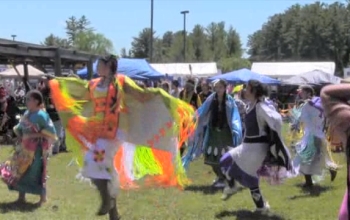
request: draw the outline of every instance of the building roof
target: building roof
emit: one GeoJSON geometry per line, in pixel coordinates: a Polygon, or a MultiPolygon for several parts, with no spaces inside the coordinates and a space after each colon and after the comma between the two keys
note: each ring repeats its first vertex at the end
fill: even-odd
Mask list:
{"type": "Polygon", "coordinates": [[[285,78],[309,72],[316,70],[320,70],[321,71],[329,74],[334,75],[335,71],[335,63],[333,62],[254,62],[252,65],[251,69],[252,71],[260,74],[278,78],[285,78]]]}
{"type": "Polygon", "coordinates": [[[152,67],[159,72],[173,76],[191,76],[204,77],[216,75],[218,74],[217,64],[214,62],[210,62],[212,63],[157,63],[151,64],[152,67]]]}
{"type": "Polygon", "coordinates": [[[43,63],[52,63],[54,59],[58,56],[64,61],[77,61],[86,62],[91,60],[89,59],[94,59],[98,56],[88,53],[69,49],[65,49],[57,47],[47,46],[29,43],[9,40],[0,38],[0,63],[4,64],[8,64],[10,58],[14,60],[19,59],[26,59],[39,60],[43,63]]]}

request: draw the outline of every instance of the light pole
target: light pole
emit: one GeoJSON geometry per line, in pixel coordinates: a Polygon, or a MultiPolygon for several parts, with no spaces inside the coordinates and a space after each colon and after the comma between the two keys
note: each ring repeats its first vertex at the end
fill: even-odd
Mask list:
{"type": "Polygon", "coordinates": [[[185,63],[186,61],[186,14],[190,13],[189,12],[188,10],[184,11],[181,11],[181,15],[182,13],[184,17],[183,23],[184,21],[183,32],[183,58],[185,63]]]}
{"type": "Polygon", "coordinates": [[[150,45],[149,52],[149,61],[152,62],[153,54],[153,20],[154,4],[154,0],[151,0],[151,25],[150,30],[151,28],[150,33],[150,43],[149,47],[150,45]]]}
{"type": "Polygon", "coordinates": [[[15,37],[16,39],[17,35],[11,35],[11,36],[13,40],[14,41],[15,41],[15,37]]]}

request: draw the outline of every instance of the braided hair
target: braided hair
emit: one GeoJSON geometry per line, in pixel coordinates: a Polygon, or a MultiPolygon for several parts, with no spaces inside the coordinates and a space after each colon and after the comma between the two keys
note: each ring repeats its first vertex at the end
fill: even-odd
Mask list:
{"type": "Polygon", "coordinates": [[[118,86],[116,82],[117,80],[116,75],[118,67],[118,64],[117,57],[114,55],[111,54],[100,58],[99,61],[99,62],[103,62],[104,64],[109,65],[110,71],[109,73],[111,77],[112,75],[112,80],[111,82],[115,89],[115,98],[117,97],[118,91],[118,86]]]}

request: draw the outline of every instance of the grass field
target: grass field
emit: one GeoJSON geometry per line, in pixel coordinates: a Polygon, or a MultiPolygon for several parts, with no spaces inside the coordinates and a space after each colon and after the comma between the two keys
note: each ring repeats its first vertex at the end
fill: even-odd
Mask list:
{"type": "MultiPolygon", "coordinates": [[[[258,215],[251,212],[254,207],[249,190],[243,189],[226,202],[220,200],[221,192],[213,192],[209,187],[215,176],[207,166],[203,165],[202,159],[192,164],[189,175],[193,182],[192,186],[183,191],[175,189],[154,189],[131,191],[121,191],[118,202],[120,213],[123,220],[211,220],[215,219],[260,220],[280,220],[284,219],[299,220],[337,220],[337,213],[345,188],[345,168],[340,170],[335,183],[330,183],[329,175],[312,191],[303,191],[299,185],[304,179],[298,178],[288,180],[284,185],[271,187],[263,182],[262,187],[262,192],[271,205],[271,212],[267,215],[258,215]]],[[[108,219],[105,217],[95,217],[99,202],[97,193],[88,183],[80,183],[74,178],[78,170],[76,166],[66,167],[72,156],[68,153],[64,153],[50,159],[49,164],[48,196],[49,200],[44,206],[38,208],[34,205],[40,198],[33,196],[27,196],[28,204],[19,207],[11,202],[17,200],[17,194],[7,190],[5,184],[0,184],[0,220],[24,220],[28,219],[41,220],[76,220],[108,219]]],[[[1,162],[10,155],[10,147],[3,147],[0,151],[1,162]]],[[[337,161],[341,163],[342,155],[334,155],[337,161]]]]}

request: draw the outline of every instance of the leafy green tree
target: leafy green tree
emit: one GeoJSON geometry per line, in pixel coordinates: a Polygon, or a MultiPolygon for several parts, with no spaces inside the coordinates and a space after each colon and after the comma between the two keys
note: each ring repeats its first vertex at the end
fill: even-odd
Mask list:
{"type": "Polygon", "coordinates": [[[336,2],[332,4],[326,4],[318,2],[301,6],[297,4],[292,6],[285,12],[271,16],[267,22],[258,30],[249,37],[248,44],[250,60],[256,61],[335,61],[337,73],[342,76],[343,68],[349,65],[350,57],[350,8],[349,1],[345,4],[340,2],[336,2]]]}
{"type": "Polygon", "coordinates": [[[96,32],[94,28],[91,27],[91,22],[87,18],[87,17],[83,15],[79,19],[74,16],[69,17],[66,21],[66,28],[65,26],[66,34],[66,38],[61,38],[52,34],[45,38],[42,44],[48,46],[55,46],[64,48],[73,49],[84,51],[99,55],[103,55],[107,53],[114,53],[113,45],[112,41],[107,38],[102,34],[96,32]]]}

